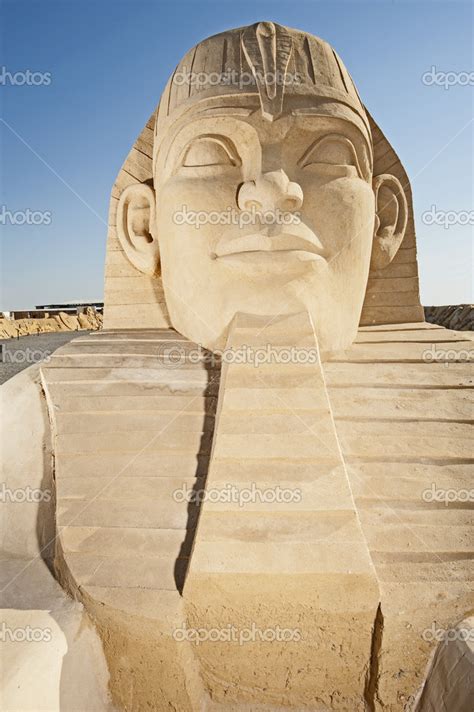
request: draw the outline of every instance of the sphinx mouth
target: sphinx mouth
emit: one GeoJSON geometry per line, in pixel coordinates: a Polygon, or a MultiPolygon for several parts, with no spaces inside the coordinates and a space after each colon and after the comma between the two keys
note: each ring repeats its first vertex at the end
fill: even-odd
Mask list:
{"type": "Polygon", "coordinates": [[[263,262],[283,262],[291,260],[296,260],[303,262],[325,260],[322,245],[312,230],[302,223],[288,227],[274,226],[266,227],[257,232],[252,232],[245,235],[227,233],[220,239],[211,255],[211,259],[220,259],[237,258],[244,261],[263,262]]]}

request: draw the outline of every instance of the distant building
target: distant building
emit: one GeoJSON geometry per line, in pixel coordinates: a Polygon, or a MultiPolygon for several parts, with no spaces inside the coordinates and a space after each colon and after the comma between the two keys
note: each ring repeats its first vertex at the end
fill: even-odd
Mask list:
{"type": "Polygon", "coordinates": [[[87,302],[85,301],[72,301],[68,302],[58,303],[46,305],[37,305],[34,309],[39,310],[52,312],[53,311],[63,311],[67,313],[79,313],[88,307],[92,307],[102,312],[104,304],[102,301],[87,302]]]}
{"type": "Polygon", "coordinates": [[[47,315],[52,316],[59,314],[61,312],[74,315],[85,312],[87,308],[91,307],[100,313],[103,313],[104,302],[100,301],[89,302],[85,301],[71,301],[69,302],[57,303],[45,305],[36,305],[35,309],[27,310],[11,310],[2,312],[3,317],[9,319],[43,318],[47,315]]]}

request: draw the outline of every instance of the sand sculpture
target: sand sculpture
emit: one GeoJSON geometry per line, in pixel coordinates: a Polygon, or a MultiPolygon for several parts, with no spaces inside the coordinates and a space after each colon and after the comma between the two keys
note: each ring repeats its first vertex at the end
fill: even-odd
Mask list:
{"type": "MultiPolygon", "coordinates": [[[[467,502],[444,505],[431,490],[460,491],[469,488],[471,400],[471,335],[425,323],[419,299],[414,221],[409,181],[392,147],[365,108],[341,59],[325,41],[303,32],[266,22],[209,37],[185,55],[167,84],[158,106],[130,152],[112,190],[106,263],[104,330],[62,347],[40,371],[49,412],[54,463],[56,527],[53,568],[64,589],[83,604],[102,640],[110,677],[109,686],[114,704],[123,710],[408,710],[418,705],[429,668],[437,679],[423,701],[450,687],[458,709],[468,710],[465,664],[469,642],[457,646],[463,685],[442,678],[447,665],[430,666],[439,638],[431,629],[449,631],[473,609],[467,556],[472,542],[467,502]],[[231,486],[236,492],[271,493],[269,497],[224,498],[231,486]]],[[[18,525],[12,521],[7,542],[11,549],[18,525]]],[[[44,482],[52,476],[47,462],[41,475],[44,482]]]]}

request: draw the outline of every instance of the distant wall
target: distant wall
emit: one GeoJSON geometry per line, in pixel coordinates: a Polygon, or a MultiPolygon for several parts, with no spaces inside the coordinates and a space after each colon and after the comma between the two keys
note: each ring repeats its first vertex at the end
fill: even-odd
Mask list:
{"type": "Polygon", "coordinates": [[[428,306],[424,307],[425,319],[428,322],[440,325],[450,329],[459,330],[474,330],[474,306],[470,304],[460,304],[462,305],[439,306],[428,306]]]}
{"type": "Polygon", "coordinates": [[[88,307],[85,311],[81,311],[77,314],[72,314],[64,312],[60,312],[56,315],[49,315],[45,312],[40,318],[0,318],[0,339],[13,338],[34,334],[58,332],[63,331],[94,330],[102,328],[103,315],[91,307],[88,307]]]}

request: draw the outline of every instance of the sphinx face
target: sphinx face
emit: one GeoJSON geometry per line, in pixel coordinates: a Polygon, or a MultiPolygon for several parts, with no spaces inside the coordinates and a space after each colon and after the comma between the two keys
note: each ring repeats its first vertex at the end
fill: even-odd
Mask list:
{"type": "Polygon", "coordinates": [[[257,109],[214,107],[207,111],[188,112],[185,120],[171,128],[159,151],[154,178],[156,197],[155,229],[158,236],[163,284],[171,322],[178,331],[208,348],[223,348],[230,322],[237,312],[274,316],[309,310],[323,351],[340,349],[354,341],[367,283],[374,231],[375,209],[369,145],[355,124],[332,115],[315,115],[300,109],[269,123],[257,109]]]}

